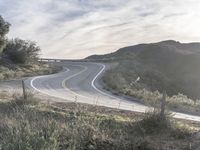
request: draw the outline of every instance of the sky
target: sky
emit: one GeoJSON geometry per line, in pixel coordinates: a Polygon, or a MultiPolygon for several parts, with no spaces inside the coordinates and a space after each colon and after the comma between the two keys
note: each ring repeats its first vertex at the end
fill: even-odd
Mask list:
{"type": "Polygon", "coordinates": [[[200,42],[200,32],[199,28],[200,22],[200,0],[0,0],[0,15],[12,25],[7,38],[19,38],[34,41],[42,48],[41,57],[48,58],[62,58],[75,59],[84,58],[90,55],[97,54],[103,54],[112,52],[122,47],[143,43],[148,43],[171,39],[183,42],[200,42]]]}

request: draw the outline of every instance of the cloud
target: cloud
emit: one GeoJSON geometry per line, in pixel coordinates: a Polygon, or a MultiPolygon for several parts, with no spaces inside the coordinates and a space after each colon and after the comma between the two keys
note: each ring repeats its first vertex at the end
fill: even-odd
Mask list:
{"type": "Polygon", "coordinates": [[[185,42],[196,41],[200,41],[199,21],[200,13],[199,15],[200,4],[199,0],[175,0],[171,1],[165,0],[102,0],[39,0],[22,0],[18,1],[14,0],[0,0],[0,14],[8,21],[12,24],[11,30],[8,36],[11,38],[16,37],[36,41],[42,49],[42,57],[69,58],[83,58],[92,54],[101,54],[114,51],[124,46],[128,46],[138,43],[159,41],[167,39],[173,39],[185,42]]]}

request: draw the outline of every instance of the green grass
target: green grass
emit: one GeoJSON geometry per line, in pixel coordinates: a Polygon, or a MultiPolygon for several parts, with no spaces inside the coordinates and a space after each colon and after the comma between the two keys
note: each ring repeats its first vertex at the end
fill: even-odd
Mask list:
{"type": "Polygon", "coordinates": [[[199,124],[185,121],[176,121],[170,118],[170,116],[166,116],[166,118],[161,120],[157,112],[154,112],[143,114],[106,108],[73,103],[63,104],[65,103],[53,103],[41,102],[30,95],[27,101],[19,97],[15,97],[9,101],[4,101],[0,102],[0,149],[5,150],[45,150],[43,149],[54,150],[60,149],[67,150],[122,150],[134,149],[139,150],[149,149],[154,150],[171,148],[172,149],[187,149],[191,143],[193,150],[197,147],[199,143],[196,138],[192,136],[192,133],[200,129],[199,124]],[[190,127],[195,126],[195,130],[190,127]]]}

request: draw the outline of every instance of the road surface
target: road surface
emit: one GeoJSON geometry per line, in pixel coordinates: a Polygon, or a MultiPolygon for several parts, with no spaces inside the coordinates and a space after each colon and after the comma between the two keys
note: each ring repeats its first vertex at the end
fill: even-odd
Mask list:
{"type": "MultiPolygon", "coordinates": [[[[145,112],[152,109],[142,104],[132,101],[126,99],[122,97],[118,97],[103,89],[99,83],[101,76],[105,70],[107,66],[105,64],[86,62],[60,62],[59,64],[63,66],[63,71],[59,73],[51,75],[41,76],[36,77],[32,78],[26,80],[26,85],[38,92],[42,93],[49,96],[57,98],[62,99],[62,101],[71,102],[87,103],[88,104],[103,106],[125,110],[129,110],[139,112],[145,112]]],[[[200,116],[196,116],[180,113],[173,112],[172,114],[174,118],[184,119],[196,121],[200,121],[200,116]]]]}

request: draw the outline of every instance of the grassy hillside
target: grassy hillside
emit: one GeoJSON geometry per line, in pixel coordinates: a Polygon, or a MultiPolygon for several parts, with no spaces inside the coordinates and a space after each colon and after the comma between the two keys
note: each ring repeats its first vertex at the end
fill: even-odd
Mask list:
{"type": "Polygon", "coordinates": [[[200,128],[199,124],[194,122],[189,122],[181,120],[176,121],[168,117],[162,120],[156,112],[152,113],[142,114],[99,107],[72,103],[65,104],[61,103],[54,103],[40,102],[30,95],[26,101],[20,97],[9,98],[0,94],[1,99],[0,102],[0,117],[1,121],[0,128],[0,148],[3,150],[36,150],[42,150],[46,149],[53,150],[57,149],[64,150],[129,150],[133,149],[138,150],[144,150],[177,149],[198,149],[199,141],[198,137],[196,133],[200,128]]]}
{"type": "Polygon", "coordinates": [[[59,67],[57,67],[53,65],[41,62],[37,62],[24,64],[16,64],[11,62],[7,60],[4,60],[0,58],[0,81],[14,79],[18,79],[23,77],[27,77],[39,75],[50,74],[57,72],[62,69],[59,67]]]}
{"type": "Polygon", "coordinates": [[[99,56],[92,56],[87,59],[101,60],[103,59],[109,61],[116,62],[119,64],[114,68],[113,68],[106,73],[103,79],[108,88],[128,95],[135,96],[139,98],[148,99],[148,95],[144,94],[148,93],[150,97],[152,95],[159,99],[159,92],[162,93],[164,89],[170,97],[179,94],[179,96],[182,94],[186,95],[188,98],[181,96],[189,100],[190,102],[192,98],[196,103],[200,97],[200,71],[199,67],[200,63],[200,43],[194,43],[184,44],[179,42],[173,41],[163,41],[163,42],[148,44],[142,44],[123,48],[113,53],[105,55],[99,56]],[[136,83],[134,81],[140,76],[140,80],[136,83]]]}

